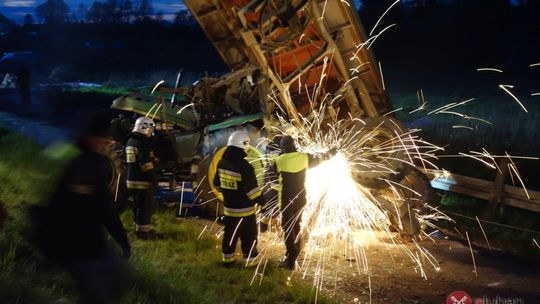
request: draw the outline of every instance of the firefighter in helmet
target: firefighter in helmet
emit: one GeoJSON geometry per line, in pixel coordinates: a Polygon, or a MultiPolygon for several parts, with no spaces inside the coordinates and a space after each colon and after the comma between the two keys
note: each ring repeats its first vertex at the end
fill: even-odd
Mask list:
{"type": "Polygon", "coordinates": [[[241,247],[246,266],[251,266],[256,264],[258,255],[257,246],[258,232],[256,220],[257,205],[264,205],[264,199],[258,186],[256,176],[253,167],[245,160],[247,148],[250,140],[246,131],[235,131],[229,136],[227,147],[217,167],[217,173],[213,181],[214,185],[219,188],[224,198],[223,202],[224,206],[224,233],[222,245],[222,260],[225,266],[233,265],[235,258],[235,250],[238,239],[241,241],[241,247]]]}
{"type": "Polygon", "coordinates": [[[135,229],[137,237],[144,238],[152,237],[155,233],[155,229],[151,224],[151,218],[154,205],[153,193],[157,188],[157,179],[154,165],[150,139],[153,135],[155,127],[153,120],[147,117],[139,117],[136,121],[131,135],[128,140],[126,145],[127,173],[127,187],[130,191],[134,200],[134,213],[135,229]]]}
{"type": "Polygon", "coordinates": [[[307,169],[318,165],[323,160],[329,159],[337,153],[335,149],[330,150],[318,158],[311,154],[298,152],[293,137],[286,135],[280,139],[280,155],[276,158],[274,163],[275,169],[279,177],[280,185],[278,189],[279,204],[281,212],[281,225],[284,233],[286,249],[286,256],[282,265],[293,271],[296,266],[296,261],[300,253],[302,248],[300,232],[300,228],[303,210],[307,200],[306,198],[305,183],[307,169]]]}

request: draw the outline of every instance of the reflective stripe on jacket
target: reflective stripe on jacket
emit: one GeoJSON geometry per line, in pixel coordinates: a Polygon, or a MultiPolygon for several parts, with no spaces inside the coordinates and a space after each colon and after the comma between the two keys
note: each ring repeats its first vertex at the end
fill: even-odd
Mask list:
{"type": "Polygon", "coordinates": [[[153,176],[155,175],[151,149],[150,148],[150,140],[141,134],[133,133],[127,142],[125,152],[126,150],[127,176],[127,189],[150,189],[153,185],[153,176]]]}
{"type": "Polygon", "coordinates": [[[216,174],[213,181],[214,185],[219,188],[223,195],[224,213],[226,216],[239,217],[245,217],[256,213],[256,204],[262,205],[264,202],[261,191],[257,184],[257,180],[253,168],[244,158],[246,154],[242,149],[235,147],[227,147],[223,155],[223,158],[219,161],[216,174]]]}

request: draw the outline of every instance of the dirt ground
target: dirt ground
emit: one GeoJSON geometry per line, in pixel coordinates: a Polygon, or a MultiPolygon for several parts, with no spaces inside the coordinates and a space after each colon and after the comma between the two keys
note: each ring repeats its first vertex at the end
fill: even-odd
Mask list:
{"type": "MultiPolygon", "coordinates": [[[[476,276],[469,247],[458,242],[443,239],[435,242],[429,241],[421,242],[420,246],[428,250],[439,262],[440,267],[438,271],[433,267],[425,265],[424,270],[428,279],[422,278],[415,262],[410,258],[398,251],[393,262],[389,255],[388,250],[383,246],[373,246],[368,251],[370,267],[371,293],[371,303],[446,303],[447,296],[454,291],[464,291],[474,299],[486,297],[493,300],[497,297],[508,299],[522,299],[523,303],[540,304],[540,271],[537,266],[511,259],[484,255],[473,249],[476,265],[476,276]]],[[[346,303],[370,303],[370,293],[367,275],[359,275],[355,276],[344,270],[342,280],[337,286],[336,295],[341,295],[346,303]]]]}
{"type": "MultiPolygon", "coordinates": [[[[540,263],[526,262],[497,253],[481,252],[473,248],[476,270],[472,261],[471,250],[468,245],[444,238],[419,242],[418,246],[411,242],[396,244],[383,237],[371,242],[365,252],[369,271],[362,269],[362,259],[343,255],[343,248],[334,248],[333,253],[325,254],[324,267],[320,263],[322,255],[316,253],[305,255],[309,248],[304,249],[298,262],[304,265],[290,274],[293,279],[311,282],[320,282],[321,290],[343,303],[404,304],[431,304],[446,303],[448,295],[455,291],[464,291],[473,299],[487,297],[490,301],[496,298],[515,299],[515,302],[497,302],[501,303],[519,303],[536,304],[540,303],[540,263]],[[435,267],[425,258],[419,255],[422,268],[402,249],[403,245],[415,252],[422,247],[437,260],[435,267]],[[422,276],[422,270],[427,278],[422,276]]],[[[260,233],[259,244],[259,251],[271,263],[277,264],[282,257],[285,251],[280,235],[274,232],[260,233]]],[[[199,224],[211,226],[211,222],[204,224],[200,221],[199,224]]],[[[341,244],[334,247],[345,246],[341,244]]]]}
{"type": "MultiPolygon", "coordinates": [[[[521,299],[526,303],[540,303],[540,270],[533,265],[511,259],[485,255],[473,249],[476,266],[476,276],[470,248],[458,242],[442,239],[435,242],[429,240],[420,242],[419,246],[426,249],[438,262],[438,269],[420,257],[423,262],[422,268],[401,249],[393,244],[373,244],[365,251],[368,257],[369,269],[368,273],[359,274],[352,271],[351,266],[341,266],[336,285],[323,287],[328,291],[343,299],[343,303],[430,303],[446,303],[447,296],[454,291],[464,291],[474,299],[486,297],[492,299],[499,297],[507,299],[521,299]],[[425,279],[421,274],[422,269],[425,273],[425,279]]],[[[414,251],[415,244],[405,244],[414,251]]],[[[343,263],[336,262],[333,267],[340,267],[343,263]]]]}

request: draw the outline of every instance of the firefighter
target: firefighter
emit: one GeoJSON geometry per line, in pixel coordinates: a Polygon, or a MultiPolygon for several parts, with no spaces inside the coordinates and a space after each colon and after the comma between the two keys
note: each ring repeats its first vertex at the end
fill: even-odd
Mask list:
{"type": "Polygon", "coordinates": [[[281,138],[280,143],[281,153],[275,160],[275,169],[278,175],[281,186],[279,189],[279,202],[281,213],[281,223],[284,234],[286,249],[286,256],[282,265],[293,271],[296,266],[296,262],[302,247],[300,233],[300,227],[303,209],[306,204],[306,195],[305,188],[306,170],[317,165],[324,159],[328,159],[336,153],[335,150],[331,150],[324,155],[322,159],[317,158],[311,154],[298,152],[293,137],[286,135],[281,138]]]}
{"type": "Polygon", "coordinates": [[[257,181],[253,167],[244,159],[246,156],[246,150],[249,144],[249,138],[247,132],[243,131],[235,131],[229,136],[227,147],[217,167],[217,173],[213,181],[214,185],[219,188],[224,198],[223,202],[224,206],[224,233],[222,245],[222,260],[225,266],[230,266],[235,260],[235,250],[238,239],[240,239],[242,252],[246,266],[252,266],[256,264],[258,255],[257,246],[258,231],[256,220],[257,205],[264,206],[264,199],[258,186],[257,181]]]}
{"type": "Polygon", "coordinates": [[[144,239],[151,238],[155,235],[155,228],[151,224],[151,218],[154,205],[153,193],[157,188],[157,179],[153,161],[150,139],[153,135],[155,126],[154,122],[148,117],[139,117],[136,121],[131,135],[126,144],[127,174],[127,187],[130,191],[134,200],[134,213],[135,229],[137,237],[144,239]]]}

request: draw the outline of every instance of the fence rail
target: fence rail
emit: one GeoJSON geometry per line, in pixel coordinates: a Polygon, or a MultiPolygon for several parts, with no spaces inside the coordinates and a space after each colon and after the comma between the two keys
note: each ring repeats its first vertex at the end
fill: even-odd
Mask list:
{"type": "Polygon", "coordinates": [[[540,192],[527,190],[517,187],[504,184],[506,172],[499,172],[494,182],[450,173],[441,174],[441,171],[429,170],[422,170],[428,177],[431,181],[431,187],[438,189],[453,192],[481,199],[488,200],[491,210],[499,203],[540,213],[540,192]]]}

